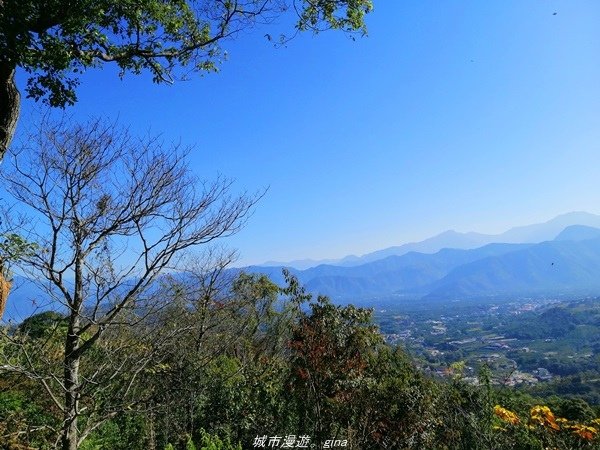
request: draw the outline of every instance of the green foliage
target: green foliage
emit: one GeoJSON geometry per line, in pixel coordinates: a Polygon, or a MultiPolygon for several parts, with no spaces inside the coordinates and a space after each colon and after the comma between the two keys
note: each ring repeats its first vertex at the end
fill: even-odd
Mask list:
{"type": "MultiPolygon", "coordinates": [[[[242,450],[241,444],[234,445],[227,439],[224,440],[220,439],[218,435],[212,435],[201,428],[198,433],[199,437],[196,445],[190,436],[188,436],[185,445],[185,450],[195,450],[199,448],[199,450],[242,450]]],[[[175,450],[174,446],[170,443],[164,447],[164,450],[175,450]]]]}
{"type": "Polygon", "coordinates": [[[0,245],[0,269],[2,270],[2,274],[6,279],[10,279],[10,265],[25,257],[32,256],[40,247],[35,243],[29,242],[19,235],[14,233],[8,233],[1,236],[0,245]]]}
{"type": "Polygon", "coordinates": [[[563,398],[558,400],[555,408],[553,408],[560,416],[572,421],[584,422],[593,420],[596,416],[593,410],[587,402],[581,398],[563,398]]]}
{"type": "Polygon", "coordinates": [[[191,436],[188,436],[187,442],[186,443],[185,450],[196,450],[196,447],[193,441],[192,440],[191,436]]]}
{"type": "Polygon", "coordinates": [[[134,414],[119,414],[117,417],[103,424],[87,439],[80,445],[80,450],[100,450],[104,449],[119,450],[145,450],[147,447],[145,442],[146,428],[146,423],[143,416],[134,414]]]}
{"type": "Polygon", "coordinates": [[[242,450],[241,444],[233,445],[226,439],[225,441],[221,440],[218,436],[209,434],[204,429],[200,429],[200,439],[199,443],[200,447],[200,450],[242,450]]]}
{"type": "MultiPolygon", "coordinates": [[[[45,100],[49,105],[62,107],[74,103],[80,74],[89,68],[105,63],[117,63],[122,77],[126,73],[138,74],[148,70],[156,83],[171,82],[177,78],[182,78],[190,71],[216,71],[222,58],[219,42],[263,19],[271,19],[289,8],[290,4],[274,0],[231,2],[211,1],[207,2],[146,0],[132,1],[101,0],[72,2],[65,0],[42,1],[38,0],[4,0],[0,12],[0,52],[3,61],[22,68],[30,75],[27,84],[28,97],[45,100]]],[[[317,31],[324,28],[341,29],[348,32],[365,31],[364,15],[372,10],[371,0],[326,0],[312,1],[304,0],[293,4],[299,15],[297,29],[317,31]]]]}
{"type": "Polygon", "coordinates": [[[370,434],[361,438],[355,435],[351,440],[361,448],[369,449],[390,448],[433,448],[437,421],[436,400],[439,394],[436,385],[420,373],[411,360],[400,348],[393,348],[385,346],[372,356],[369,362],[366,378],[356,403],[352,405],[353,413],[353,428],[370,430],[370,434]]]}
{"type": "MultiPolygon", "coordinates": [[[[105,363],[103,346],[119,347],[127,342],[130,353],[144,344],[140,333],[168,333],[184,328],[174,344],[161,350],[147,367],[129,378],[139,399],[135,409],[120,412],[95,429],[79,448],[86,450],[109,448],[119,450],[148,448],[151,441],[157,449],[239,450],[251,447],[256,434],[309,436],[317,448],[333,437],[349,442],[349,448],[365,450],[394,449],[542,449],[546,448],[585,449],[598,448],[598,414],[584,399],[553,397],[543,400],[526,393],[494,385],[489,367],[481,366],[478,385],[466,384],[458,374],[468,369],[461,363],[453,365],[455,375],[439,381],[426,375],[403,349],[386,344],[372,321],[372,310],[336,305],[323,296],[314,301],[288,273],[288,285],[280,289],[264,276],[243,274],[227,289],[199,302],[197,286],[179,281],[172,286],[167,284],[161,294],[177,300],[150,324],[121,333],[111,333],[84,363],[89,369],[105,363]]],[[[10,437],[12,445],[51,449],[62,417],[35,384],[15,384],[16,377],[0,372],[0,435],[10,437]]],[[[51,330],[61,329],[62,316],[45,312],[29,319],[19,326],[20,338],[47,353],[51,347],[45,345],[51,330]]],[[[122,385],[106,384],[113,396],[122,385]]],[[[102,393],[92,400],[101,406],[102,393]]],[[[91,400],[82,397],[82,407],[91,400]]]]}
{"type": "Polygon", "coordinates": [[[349,32],[356,31],[360,31],[366,34],[366,27],[364,23],[364,16],[373,10],[373,3],[369,0],[353,0],[349,1],[341,8],[333,2],[325,0],[313,2],[315,1],[303,1],[305,8],[300,15],[300,19],[297,25],[298,29],[302,31],[309,29],[319,32],[320,24],[324,23],[329,27],[335,29],[342,29],[349,32]]]}
{"type": "Polygon", "coordinates": [[[61,314],[51,311],[47,311],[31,316],[26,319],[19,325],[18,330],[22,333],[29,335],[29,337],[36,339],[44,337],[48,337],[56,332],[56,330],[60,328],[63,332],[66,331],[66,318],[61,314]]]}
{"type": "Polygon", "coordinates": [[[0,438],[0,448],[14,449],[35,447],[41,449],[53,449],[52,441],[55,436],[52,431],[58,422],[47,408],[48,405],[38,401],[36,397],[37,390],[28,385],[20,385],[14,379],[10,381],[0,375],[0,438]],[[3,448],[2,443],[8,446],[3,448]],[[37,424],[33,428],[31,424],[37,424]]]}

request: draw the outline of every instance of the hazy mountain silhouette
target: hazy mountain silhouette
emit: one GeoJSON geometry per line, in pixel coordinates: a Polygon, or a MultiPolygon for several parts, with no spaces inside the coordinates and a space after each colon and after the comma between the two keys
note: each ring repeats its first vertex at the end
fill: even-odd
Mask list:
{"type": "MultiPolygon", "coordinates": [[[[506,239],[538,238],[549,237],[546,241],[539,243],[492,243],[473,249],[443,249],[433,253],[409,252],[400,256],[392,256],[356,266],[322,265],[304,270],[290,269],[311,292],[328,295],[335,299],[348,300],[389,295],[401,295],[416,298],[442,298],[479,297],[494,295],[519,295],[565,293],[600,293],[600,229],[585,225],[570,225],[562,229],[557,227],[572,220],[586,220],[590,223],[600,219],[598,216],[579,213],[573,213],[536,226],[514,228],[499,236],[506,239]]],[[[250,267],[248,271],[265,273],[282,283],[281,267],[250,267]]]]}
{"type": "Polygon", "coordinates": [[[551,295],[575,293],[600,294],[600,238],[588,240],[558,240],[545,242],[502,255],[493,256],[469,263],[456,268],[427,288],[431,292],[425,297],[436,298],[481,297],[495,295],[511,296],[516,295],[533,295],[544,294],[551,295]]]}
{"type": "Polygon", "coordinates": [[[558,234],[554,240],[563,241],[567,240],[576,241],[586,240],[590,239],[594,239],[600,237],[600,228],[596,228],[588,226],[578,225],[573,225],[566,228],[558,234]]]}
{"type": "MultiPolygon", "coordinates": [[[[330,296],[334,298],[348,298],[390,294],[399,291],[414,293],[421,292],[422,288],[445,276],[455,267],[490,256],[503,254],[527,247],[532,244],[490,244],[479,248],[470,250],[452,249],[443,249],[434,254],[410,252],[400,256],[392,256],[359,266],[344,266],[322,265],[304,270],[289,269],[309,291],[330,296]]],[[[282,267],[270,267],[252,266],[245,269],[250,272],[267,274],[276,283],[283,283],[282,267]]]]}
{"type": "Polygon", "coordinates": [[[371,262],[391,256],[400,256],[409,252],[434,253],[444,248],[465,249],[474,249],[490,243],[537,243],[553,239],[565,228],[574,225],[594,227],[600,227],[600,215],[583,212],[570,212],[556,217],[546,222],[530,225],[514,227],[503,233],[495,235],[472,232],[465,233],[449,230],[424,240],[386,248],[369,253],[359,257],[353,254],[337,260],[300,260],[283,263],[261,264],[261,266],[286,266],[302,270],[324,264],[330,264],[342,266],[355,266],[371,262]]]}
{"type": "MultiPolygon", "coordinates": [[[[579,294],[600,295],[600,227],[600,216],[586,213],[569,213],[542,224],[514,228],[496,236],[473,233],[447,232],[421,242],[383,250],[361,257],[377,259],[358,265],[323,264],[303,270],[288,268],[310,292],[327,295],[336,300],[348,301],[397,296],[428,299],[453,299],[467,297],[579,294]],[[490,239],[511,241],[547,239],[538,243],[503,242],[476,244],[490,239]],[[457,248],[434,249],[443,244],[458,246],[477,246],[469,249],[457,248]],[[382,257],[388,251],[405,253],[382,257]],[[573,225],[573,221],[586,222],[573,225]],[[423,251],[406,250],[418,248],[423,251]]],[[[36,312],[58,308],[48,301],[48,293],[32,281],[22,277],[15,277],[13,290],[9,296],[4,321],[20,321],[36,312]]],[[[241,271],[266,274],[277,284],[284,285],[283,266],[254,266],[230,269],[227,275],[234,276],[241,271]]]]}

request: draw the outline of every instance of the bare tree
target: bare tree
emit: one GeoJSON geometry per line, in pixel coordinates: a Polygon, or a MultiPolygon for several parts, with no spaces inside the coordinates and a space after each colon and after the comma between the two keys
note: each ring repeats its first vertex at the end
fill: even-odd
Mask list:
{"type": "MultiPolygon", "coordinates": [[[[12,152],[13,169],[3,175],[7,189],[28,213],[20,234],[38,245],[37,251],[24,255],[22,266],[33,278],[42,281],[51,300],[67,314],[66,327],[61,343],[60,373],[48,372],[32,363],[26,366],[7,363],[1,368],[22,373],[40,382],[64,418],[59,434],[63,450],[75,450],[93,429],[116,414],[116,409],[95,413],[93,397],[106,390],[107,367],[112,381],[131,360],[128,355],[136,354],[137,369],[121,387],[120,396],[126,396],[137,374],[149,364],[153,344],[132,350],[126,327],[143,321],[165,304],[156,282],[159,275],[176,268],[186,250],[235,233],[244,223],[259,196],[231,195],[231,181],[221,178],[211,182],[201,182],[193,176],[184,159],[186,151],[178,147],[167,148],[157,139],[137,139],[110,123],[97,120],[84,124],[44,123],[12,152]],[[104,366],[86,365],[86,358],[104,352],[104,366]],[[104,338],[109,336],[111,344],[103,347],[104,338]],[[84,412],[87,419],[81,423],[77,422],[84,412]]],[[[173,334],[161,333],[163,341],[173,338],[173,334]]],[[[24,354],[25,363],[31,355],[24,354]]]]}

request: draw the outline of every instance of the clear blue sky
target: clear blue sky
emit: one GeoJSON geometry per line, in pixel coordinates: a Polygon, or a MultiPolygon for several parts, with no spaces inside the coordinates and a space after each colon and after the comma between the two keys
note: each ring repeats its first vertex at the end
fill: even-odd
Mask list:
{"type": "MultiPolygon", "coordinates": [[[[375,0],[375,12],[368,17],[369,37],[352,41],[339,32],[300,36],[285,48],[274,49],[263,36],[287,28],[283,25],[255,30],[223,45],[230,55],[219,73],[170,86],[152,84],[148,76],[128,76],[120,82],[113,67],[90,72],[83,78],[77,105],[69,111],[82,118],[97,115],[116,117],[139,132],[151,131],[196,147],[191,164],[201,176],[209,178],[219,173],[236,179],[236,189],[253,191],[270,187],[244,231],[226,243],[240,251],[242,264],[276,260],[337,257],[366,252],[427,237],[446,229],[498,233],[512,226],[547,220],[558,214],[574,210],[600,211],[600,3],[596,0],[397,1],[375,0]]],[[[21,125],[35,117],[33,101],[24,100],[21,125]]]]}

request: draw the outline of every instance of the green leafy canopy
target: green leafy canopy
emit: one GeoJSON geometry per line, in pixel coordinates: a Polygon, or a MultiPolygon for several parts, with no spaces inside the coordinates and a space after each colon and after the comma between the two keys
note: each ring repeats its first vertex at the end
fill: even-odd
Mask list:
{"type": "Polygon", "coordinates": [[[0,268],[3,272],[2,275],[6,278],[10,278],[10,272],[9,268],[10,264],[16,262],[25,257],[33,255],[40,247],[35,243],[28,241],[19,235],[14,233],[7,233],[0,235],[0,268]]]}
{"type": "Polygon", "coordinates": [[[329,28],[365,34],[364,16],[373,9],[370,0],[140,0],[1,0],[0,5],[0,62],[22,68],[29,73],[26,91],[28,97],[59,107],[75,103],[80,74],[89,68],[110,62],[118,64],[121,75],[149,71],[156,83],[169,82],[186,77],[189,72],[217,71],[222,55],[219,42],[257,24],[270,22],[289,10],[297,14],[296,30],[300,31],[311,30],[315,32],[329,28]]]}

